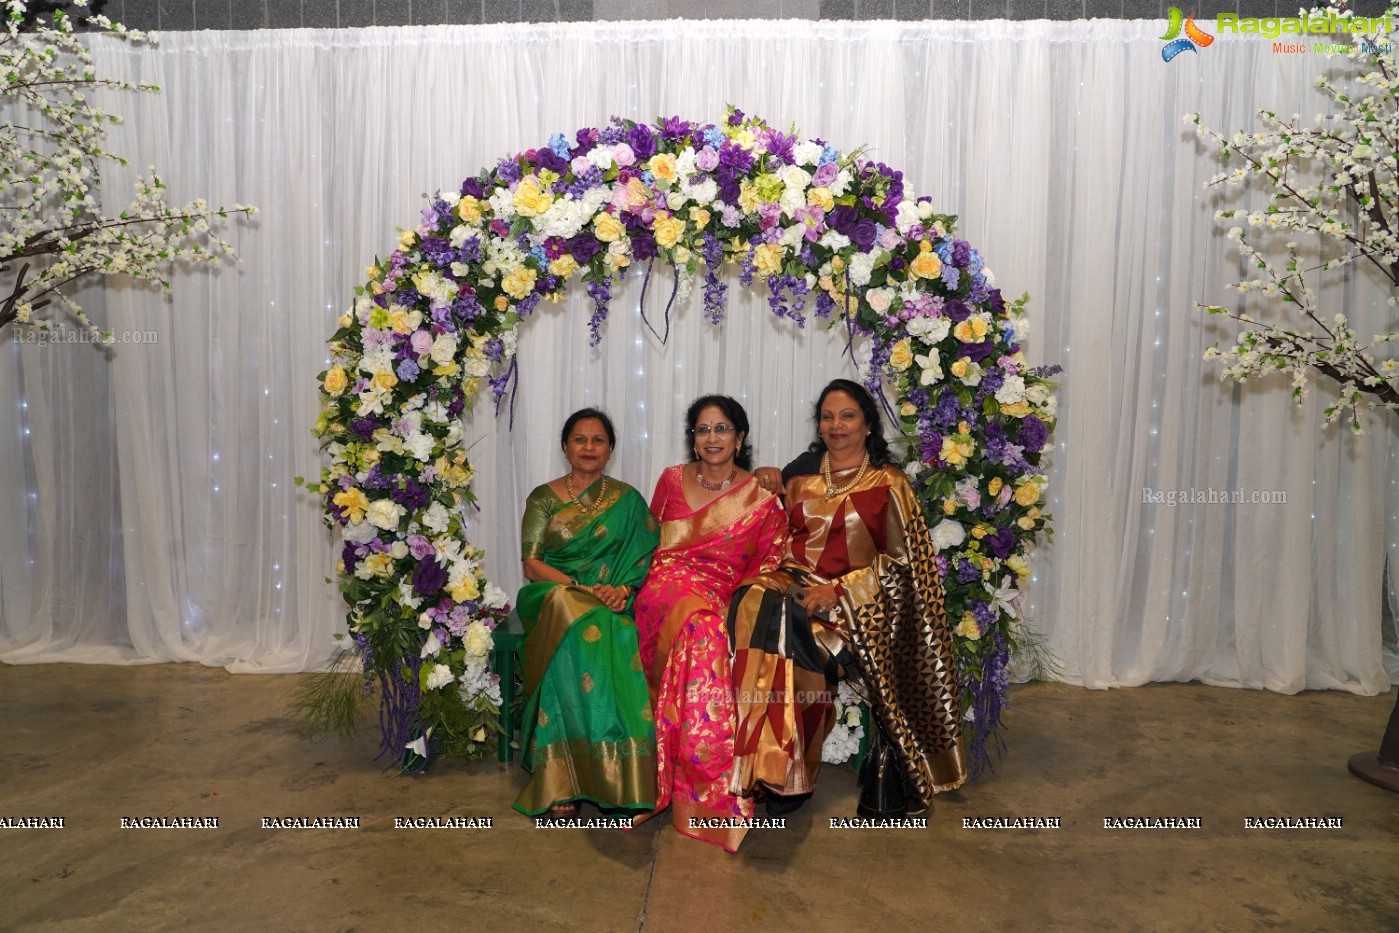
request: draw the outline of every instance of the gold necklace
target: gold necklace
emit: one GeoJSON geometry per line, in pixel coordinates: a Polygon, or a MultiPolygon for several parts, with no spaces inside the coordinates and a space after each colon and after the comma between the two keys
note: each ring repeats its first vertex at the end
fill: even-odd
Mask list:
{"type": "Polygon", "coordinates": [[[833,484],[829,453],[823,454],[821,469],[826,485],[825,496],[828,499],[847,493],[859,483],[865,474],[870,462],[869,454],[866,450],[861,467],[853,480],[845,486],[838,488],[833,484]]]}
{"type": "Polygon", "coordinates": [[[736,476],[737,470],[736,465],[725,480],[716,484],[708,482],[703,476],[701,470],[697,467],[695,478],[698,484],[703,488],[711,492],[720,492],[727,488],[734,480],[736,476]]]}
{"type": "Polygon", "coordinates": [[[579,497],[573,490],[571,470],[565,477],[566,490],[571,500],[583,514],[588,514],[598,507],[605,497],[607,488],[607,478],[605,473],[602,477],[600,489],[591,506],[584,506],[579,497]]]}

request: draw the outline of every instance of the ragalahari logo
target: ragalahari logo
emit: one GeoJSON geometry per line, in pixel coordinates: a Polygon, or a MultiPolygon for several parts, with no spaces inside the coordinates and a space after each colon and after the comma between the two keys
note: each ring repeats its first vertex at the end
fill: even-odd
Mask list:
{"type": "Polygon", "coordinates": [[[1163,61],[1168,62],[1184,51],[1196,52],[1196,46],[1206,47],[1213,43],[1215,37],[1201,30],[1194,24],[1193,17],[1184,17],[1180,9],[1173,6],[1168,8],[1168,30],[1160,39],[1168,43],[1161,50],[1163,61]],[[1179,37],[1183,26],[1185,37],[1179,37]]]}

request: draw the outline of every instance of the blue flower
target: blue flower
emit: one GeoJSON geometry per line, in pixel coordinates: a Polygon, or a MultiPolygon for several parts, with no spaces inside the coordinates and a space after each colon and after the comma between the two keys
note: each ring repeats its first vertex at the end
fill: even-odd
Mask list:
{"type": "Polygon", "coordinates": [[[561,158],[566,160],[571,159],[571,149],[565,136],[560,132],[551,137],[548,144],[550,149],[561,158]]]}

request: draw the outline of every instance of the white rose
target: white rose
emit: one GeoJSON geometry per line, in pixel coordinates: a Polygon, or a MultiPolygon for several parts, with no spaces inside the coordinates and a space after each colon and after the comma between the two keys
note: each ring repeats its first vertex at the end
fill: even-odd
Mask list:
{"type": "Polygon", "coordinates": [[[481,657],[487,656],[493,647],[493,638],[489,629],[481,621],[475,621],[468,627],[462,637],[462,641],[465,652],[470,656],[481,657]]]}
{"type": "Polygon", "coordinates": [[[409,436],[403,445],[418,461],[425,462],[431,458],[434,446],[434,440],[430,435],[420,433],[409,436]]]}
{"type": "Polygon", "coordinates": [[[424,514],[422,520],[425,527],[435,532],[443,532],[448,528],[449,518],[446,508],[439,502],[434,502],[424,514]]]}
{"type": "Polygon", "coordinates": [[[798,165],[815,165],[820,158],[824,151],[823,147],[811,141],[804,141],[793,147],[793,157],[798,165]]]}
{"type": "Polygon", "coordinates": [[[455,336],[450,334],[443,334],[435,339],[429,353],[432,360],[440,366],[445,366],[453,362],[457,349],[457,341],[455,336]]]}
{"type": "Polygon", "coordinates": [[[848,265],[851,283],[856,286],[863,287],[869,283],[874,265],[874,258],[872,254],[858,253],[850,261],[848,265]]]}
{"type": "Polygon", "coordinates": [[[1002,404],[1012,404],[1024,400],[1026,396],[1026,389],[1023,378],[1017,375],[1012,375],[1005,379],[1002,386],[995,394],[996,400],[1002,404]]]}
{"type": "Polygon", "coordinates": [[[959,546],[965,541],[965,530],[961,524],[951,519],[944,519],[930,531],[930,540],[934,548],[938,552],[959,546]]]}
{"type": "Polygon", "coordinates": [[[797,165],[786,166],[781,173],[782,180],[787,189],[802,192],[811,184],[812,176],[797,165]]]}
{"type": "Polygon", "coordinates": [[[452,683],[455,679],[449,667],[444,664],[436,664],[428,676],[426,685],[429,690],[436,690],[452,683]]]}
{"type": "Polygon", "coordinates": [[[907,236],[912,228],[919,220],[919,206],[915,203],[905,200],[898,205],[895,221],[895,227],[901,235],[907,236]]]}
{"type": "Polygon", "coordinates": [[[342,534],[344,541],[357,544],[367,543],[377,536],[377,532],[372,525],[366,522],[342,527],[342,534]]]}
{"type": "Polygon", "coordinates": [[[683,189],[669,191],[666,196],[666,203],[669,210],[673,212],[678,211],[685,203],[688,197],[683,193],[683,189]]]}
{"type": "Polygon", "coordinates": [[[405,511],[403,506],[388,499],[379,499],[370,504],[365,516],[367,521],[377,527],[384,530],[395,530],[405,511]]]}
{"type": "Polygon", "coordinates": [[[932,344],[939,343],[947,337],[951,329],[951,322],[945,318],[928,318],[931,323],[925,337],[926,341],[932,344]]]}
{"type": "Polygon", "coordinates": [[[507,595],[504,590],[493,583],[487,582],[484,587],[483,592],[483,601],[486,606],[490,608],[497,609],[503,608],[507,602],[507,595]]]}
{"type": "Polygon", "coordinates": [[[821,238],[818,242],[819,245],[833,251],[838,252],[849,246],[851,242],[848,237],[833,230],[828,230],[821,238]]]}
{"type": "Polygon", "coordinates": [[[409,553],[409,549],[405,542],[401,540],[395,540],[390,549],[391,556],[396,560],[404,559],[409,553]]]}
{"type": "Polygon", "coordinates": [[[1037,384],[1026,389],[1025,396],[1027,401],[1037,406],[1044,404],[1049,397],[1049,391],[1047,387],[1041,384],[1037,384]]]}
{"type": "MultiPolygon", "coordinates": [[[[872,309],[881,314],[885,313],[889,308],[895,293],[893,289],[885,287],[868,289],[865,294],[866,301],[872,309]]],[[[911,327],[908,332],[912,333],[911,327]]]]}
{"type": "Polygon", "coordinates": [[[473,377],[484,377],[490,372],[491,364],[488,359],[482,357],[480,358],[471,358],[467,360],[465,368],[467,375],[473,377]]]}

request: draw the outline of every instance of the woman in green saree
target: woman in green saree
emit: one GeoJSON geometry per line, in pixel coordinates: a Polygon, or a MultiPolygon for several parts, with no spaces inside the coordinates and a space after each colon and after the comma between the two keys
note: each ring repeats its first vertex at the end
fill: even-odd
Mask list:
{"type": "Polygon", "coordinates": [[[591,408],[575,412],[566,422],[560,440],[571,469],[563,476],[533,490],[527,499],[522,527],[523,572],[529,582],[521,589],[516,607],[525,631],[523,678],[526,696],[521,736],[523,766],[533,775],[513,806],[527,815],[571,815],[581,799],[605,808],[650,810],[654,805],[656,788],[655,732],[647,685],[639,659],[637,630],[631,615],[632,597],[645,579],[659,530],[639,492],[602,472],[615,446],[615,429],[606,414],[591,408]]]}

